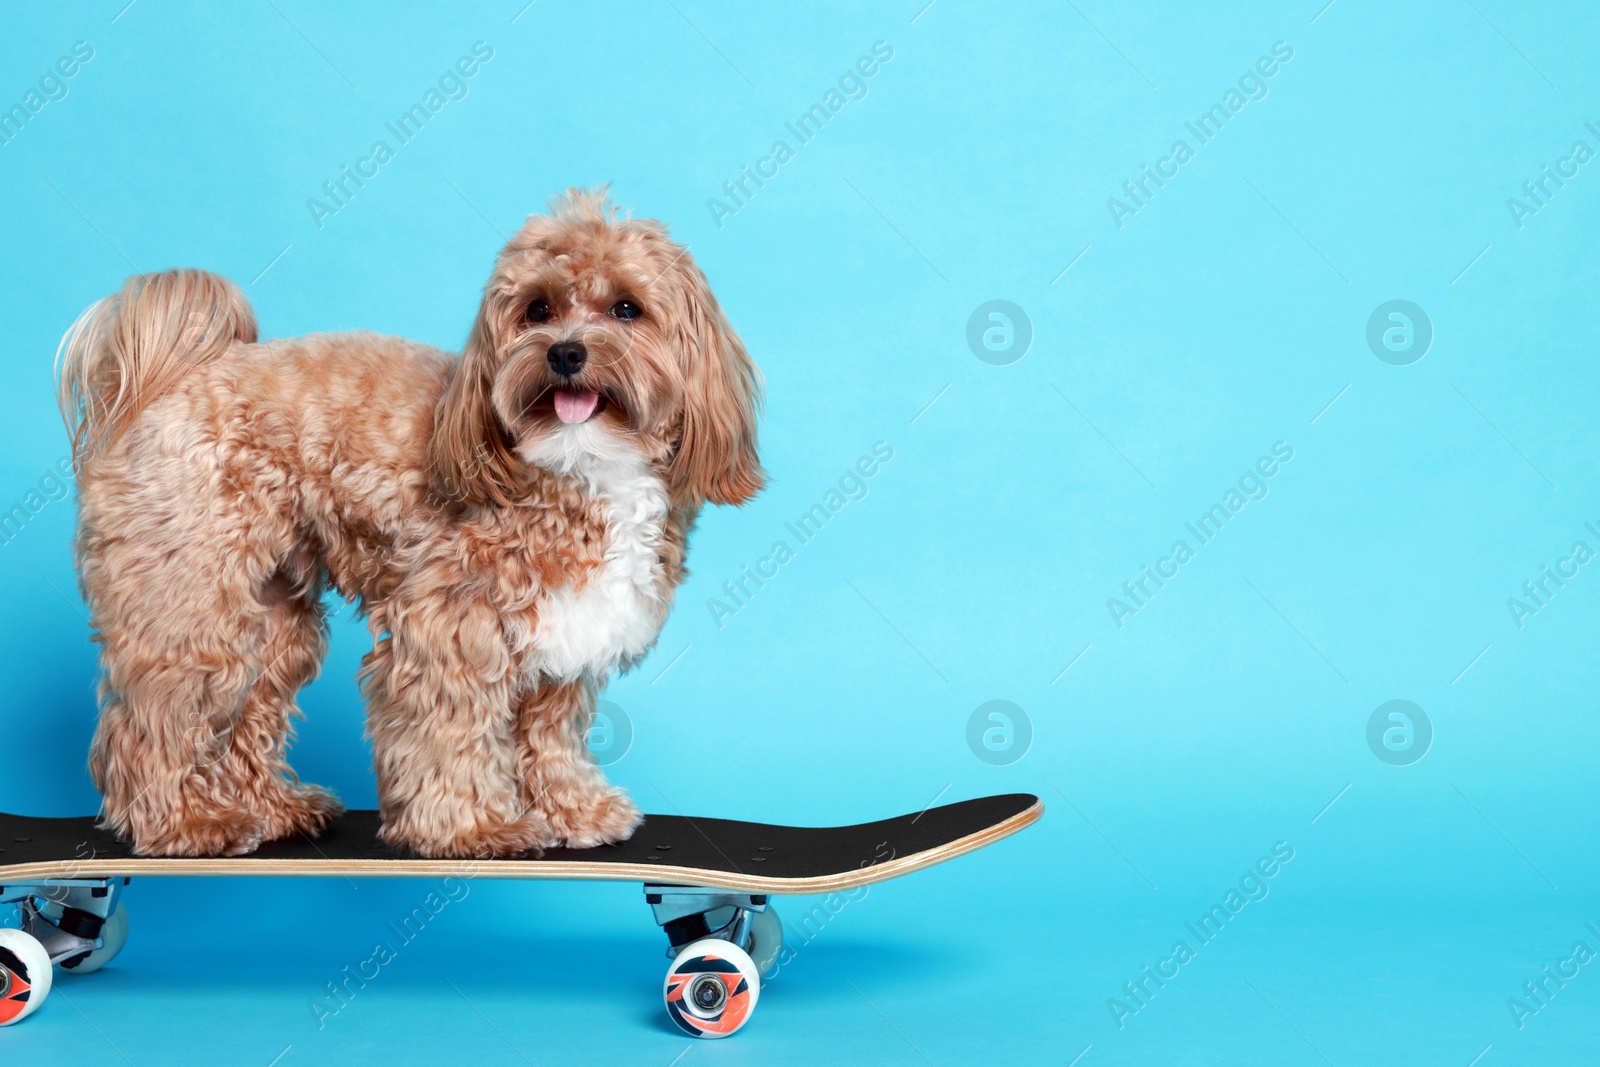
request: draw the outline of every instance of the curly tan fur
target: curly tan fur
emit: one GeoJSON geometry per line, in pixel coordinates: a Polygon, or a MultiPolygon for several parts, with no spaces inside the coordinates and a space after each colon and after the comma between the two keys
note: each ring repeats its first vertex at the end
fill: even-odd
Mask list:
{"type": "Polygon", "coordinates": [[[627,838],[640,816],[622,791],[609,787],[584,746],[598,688],[650,650],[681,578],[687,536],[703,503],[742,504],[764,484],[755,446],[760,377],[691,258],[657,223],[621,217],[601,193],[571,191],[525,225],[501,251],[462,357],[367,332],[256,342],[254,316],[237,288],[198,270],[139,276],[79,318],[58,354],[59,392],[79,468],[78,566],[102,658],[101,717],[90,757],[107,824],[148,855],[244,854],[270,838],[319,832],[341,808],[327,791],[299,783],[285,761],[297,691],[317,674],[326,648],[323,588],[360,602],[375,638],[362,672],[387,841],[428,856],[492,857],[558,845],[586,846],[627,838]],[[589,355],[577,376],[558,376],[548,348],[577,340],[589,355]],[[559,416],[558,389],[598,398],[585,422],[559,416]],[[623,299],[644,310],[632,320],[615,313],[623,299]]]}

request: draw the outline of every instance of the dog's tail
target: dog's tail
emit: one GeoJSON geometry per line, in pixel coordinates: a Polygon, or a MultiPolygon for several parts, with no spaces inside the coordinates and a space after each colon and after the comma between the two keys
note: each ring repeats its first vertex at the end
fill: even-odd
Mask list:
{"type": "Polygon", "coordinates": [[[66,333],[58,349],[55,368],[58,403],[72,441],[74,466],[113,443],[152,402],[168,391],[192,369],[219,358],[235,342],[252,343],[258,339],[255,316],[241,290],[224,278],[204,271],[184,269],[128,277],[121,291],[90,306],[66,333]]]}

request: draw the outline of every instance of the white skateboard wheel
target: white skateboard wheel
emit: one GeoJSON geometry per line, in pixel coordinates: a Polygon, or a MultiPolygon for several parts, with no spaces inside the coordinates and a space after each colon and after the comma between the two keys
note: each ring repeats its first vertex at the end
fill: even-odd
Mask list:
{"type": "Polygon", "coordinates": [[[766,979],[776,972],[784,943],[783,926],[774,906],[769,903],[764,911],[752,913],[751,920],[749,954],[762,978],[766,979]]]}
{"type": "Polygon", "coordinates": [[[49,956],[42,944],[31,935],[19,929],[0,928],[0,1027],[17,1023],[38,1009],[49,995],[52,982],[52,970],[49,956]]]}
{"type": "Polygon", "coordinates": [[[663,992],[669,1016],[682,1031],[691,1036],[711,1039],[730,1036],[747,1022],[759,998],[761,976],[747,951],[732,943],[716,938],[705,938],[688,944],[678,953],[668,971],[663,992]]]}
{"type": "MultiPolygon", "coordinates": [[[[111,916],[106,919],[101,932],[102,947],[91,952],[76,962],[64,961],[61,965],[62,970],[69,974],[80,975],[97,971],[113,960],[120,952],[127,942],[129,930],[129,918],[125,907],[120,901],[111,916]]],[[[40,910],[48,918],[56,922],[62,915],[61,905],[51,902],[44,905],[40,910]]]]}

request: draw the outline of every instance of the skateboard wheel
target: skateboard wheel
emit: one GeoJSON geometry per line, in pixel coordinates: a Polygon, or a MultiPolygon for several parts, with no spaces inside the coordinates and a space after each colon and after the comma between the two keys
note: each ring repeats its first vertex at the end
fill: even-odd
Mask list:
{"type": "Polygon", "coordinates": [[[52,981],[52,970],[48,954],[43,945],[31,935],[19,929],[0,928],[0,1027],[19,1022],[38,1009],[50,992],[52,981]]]}
{"type": "Polygon", "coordinates": [[[749,954],[762,978],[766,979],[777,971],[784,942],[783,926],[774,906],[769,904],[764,911],[752,913],[751,920],[749,954]]]}
{"type": "Polygon", "coordinates": [[[733,943],[717,938],[705,938],[688,944],[678,953],[669,969],[664,986],[664,999],[670,1017],[681,1030],[691,1036],[711,1039],[726,1037],[740,1029],[748,1020],[759,998],[760,978],[756,965],[746,951],[733,943]]]}
{"type": "MultiPolygon", "coordinates": [[[[111,916],[106,919],[101,931],[102,946],[81,957],[62,961],[59,966],[68,973],[79,975],[96,972],[113,960],[120,952],[127,942],[129,930],[129,918],[125,907],[120,901],[111,916]]],[[[54,903],[47,903],[40,912],[53,921],[61,917],[61,905],[54,903]]]]}

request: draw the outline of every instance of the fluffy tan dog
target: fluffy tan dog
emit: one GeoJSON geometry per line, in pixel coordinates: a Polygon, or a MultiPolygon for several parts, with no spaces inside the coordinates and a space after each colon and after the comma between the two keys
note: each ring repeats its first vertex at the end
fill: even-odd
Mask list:
{"type": "Polygon", "coordinates": [[[627,838],[641,816],[622,791],[608,785],[585,748],[597,689],[651,649],[682,577],[686,538],[703,503],[741,504],[764,484],[755,446],[760,376],[693,261],[657,222],[621,218],[603,194],[572,190],[526,224],[501,251],[462,357],[376,333],[326,334],[258,343],[254,317],[240,290],[218,276],[190,270],[137,276],[79,318],[58,354],[59,396],[74,441],[79,483],[78,567],[101,651],[100,720],[90,757],[107,824],[148,855],[245,854],[269,838],[317,833],[342,809],[326,790],[299,782],[284,760],[298,690],[316,675],[325,651],[324,585],[360,603],[376,640],[362,672],[387,841],[429,856],[492,857],[556,845],[589,846],[627,838]]]}

